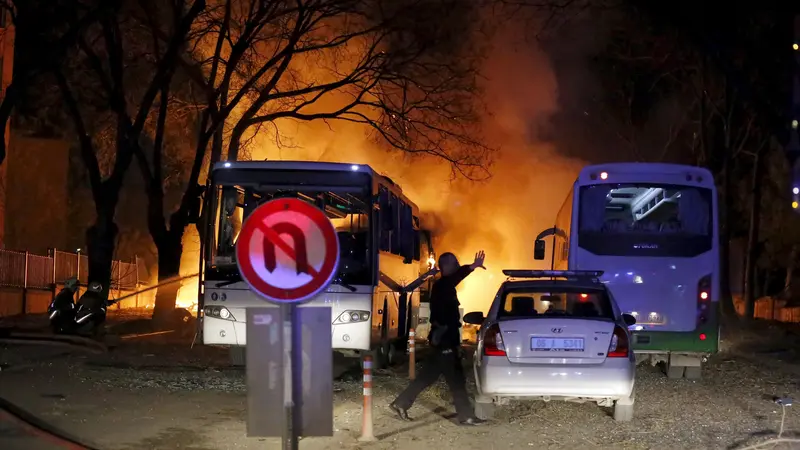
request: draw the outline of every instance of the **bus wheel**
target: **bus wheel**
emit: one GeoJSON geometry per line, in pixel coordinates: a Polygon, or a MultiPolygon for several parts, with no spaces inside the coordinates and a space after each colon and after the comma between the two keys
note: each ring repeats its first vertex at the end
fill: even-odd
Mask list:
{"type": "Polygon", "coordinates": [[[383,342],[371,352],[373,359],[373,369],[386,369],[394,363],[395,353],[390,343],[388,342],[383,342]]]}
{"type": "Polygon", "coordinates": [[[229,351],[230,357],[230,361],[232,366],[237,366],[241,367],[246,365],[246,347],[242,346],[232,346],[229,351]]]}
{"type": "Polygon", "coordinates": [[[396,365],[399,361],[398,360],[398,354],[397,347],[396,343],[392,342],[386,342],[384,345],[384,350],[386,357],[386,362],[389,367],[396,365]]]}

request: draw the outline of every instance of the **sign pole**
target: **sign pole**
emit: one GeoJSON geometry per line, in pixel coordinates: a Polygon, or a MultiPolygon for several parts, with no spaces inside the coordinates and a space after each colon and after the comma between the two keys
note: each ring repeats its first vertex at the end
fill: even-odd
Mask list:
{"type": "Polygon", "coordinates": [[[284,341],[285,349],[283,362],[284,368],[284,417],[283,444],[282,448],[285,450],[298,450],[299,445],[295,420],[295,398],[296,384],[294,379],[297,375],[297,370],[294,370],[296,365],[296,354],[298,349],[294,347],[298,340],[296,335],[301,331],[299,326],[293,326],[293,322],[296,306],[292,304],[281,304],[280,307],[284,330],[284,341]]]}
{"type": "Polygon", "coordinates": [[[339,260],[339,239],[334,225],[323,211],[299,199],[277,199],[258,206],[245,221],[236,243],[236,261],[240,275],[253,291],[277,307],[247,309],[247,348],[248,436],[282,437],[282,450],[298,450],[300,436],[333,436],[333,416],[331,307],[298,308],[299,304],[311,301],[326,289],[336,276],[339,260]],[[275,413],[274,406],[283,403],[283,414],[275,413]]]}

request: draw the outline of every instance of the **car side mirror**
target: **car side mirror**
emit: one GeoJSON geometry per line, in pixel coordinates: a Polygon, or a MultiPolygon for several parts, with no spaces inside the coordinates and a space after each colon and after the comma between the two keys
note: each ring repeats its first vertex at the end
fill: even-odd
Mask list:
{"type": "Polygon", "coordinates": [[[534,259],[537,260],[544,260],[545,258],[545,241],[540,239],[535,241],[534,252],[534,259]]]}
{"type": "Polygon", "coordinates": [[[625,313],[627,314],[622,314],[622,317],[624,322],[627,326],[631,326],[636,324],[637,322],[635,317],[630,314],[625,313]]]}
{"type": "Polygon", "coordinates": [[[477,325],[481,325],[485,320],[485,315],[481,312],[477,311],[475,312],[471,312],[464,315],[463,321],[468,324],[477,325]]]}

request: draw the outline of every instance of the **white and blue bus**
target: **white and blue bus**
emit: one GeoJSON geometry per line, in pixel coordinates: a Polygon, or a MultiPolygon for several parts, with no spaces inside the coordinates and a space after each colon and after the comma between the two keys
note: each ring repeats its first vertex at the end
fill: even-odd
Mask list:
{"type": "Polygon", "coordinates": [[[418,208],[392,180],[363,165],[317,162],[265,161],[260,162],[225,162],[216,164],[211,171],[204,204],[201,254],[199,308],[202,313],[202,339],[204,344],[229,346],[234,363],[243,365],[246,343],[246,309],[251,306],[264,306],[264,302],[253,293],[238,273],[234,248],[243,221],[258,205],[275,198],[295,197],[315,205],[326,213],[336,228],[340,245],[339,272],[330,286],[306,306],[331,306],[332,342],[334,351],[355,357],[365,352],[374,352],[377,366],[389,365],[397,351],[405,351],[408,329],[417,327],[420,310],[420,292],[424,298],[427,283],[417,283],[415,289],[409,286],[430,268],[428,260],[434,256],[430,235],[421,229],[418,208]]]}
{"type": "Polygon", "coordinates": [[[554,236],[551,250],[552,268],[560,270],[604,270],[603,280],[622,309],[637,318],[637,324],[632,327],[635,352],[639,361],[648,360],[654,364],[662,362],[666,364],[667,375],[672,378],[700,378],[702,364],[708,356],[717,352],[719,345],[719,300],[720,294],[717,191],[709,170],[692,166],[650,163],[615,163],[584,167],[557,215],[553,228],[544,231],[536,238],[535,259],[542,260],[546,258],[545,237],[554,236]]]}

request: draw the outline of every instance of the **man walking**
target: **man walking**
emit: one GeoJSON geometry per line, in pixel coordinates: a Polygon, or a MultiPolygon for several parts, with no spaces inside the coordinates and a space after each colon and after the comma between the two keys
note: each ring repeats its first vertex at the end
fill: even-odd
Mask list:
{"type": "Polygon", "coordinates": [[[477,425],[483,422],[475,417],[466,388],[466,381],[461,359],[460,314],[456,288],[459,283],[477,268],[486,269],[483,265],[485,257],[484,251],[479,251],[475,256],[474,263],[462,267],[453,253],[443,253],[439,259],[439,265],[442,275],[433,285],[431,292],[430,309],[431,330],[428,338],[434,353],[413,382],[390,404],[390,408],[398,415],[401,420],[411,421],[408,412],[419,394],[438,380],[439,376],[443,375],[453,397],[453,401],[460,424],[470,426],[477,425]]]}

